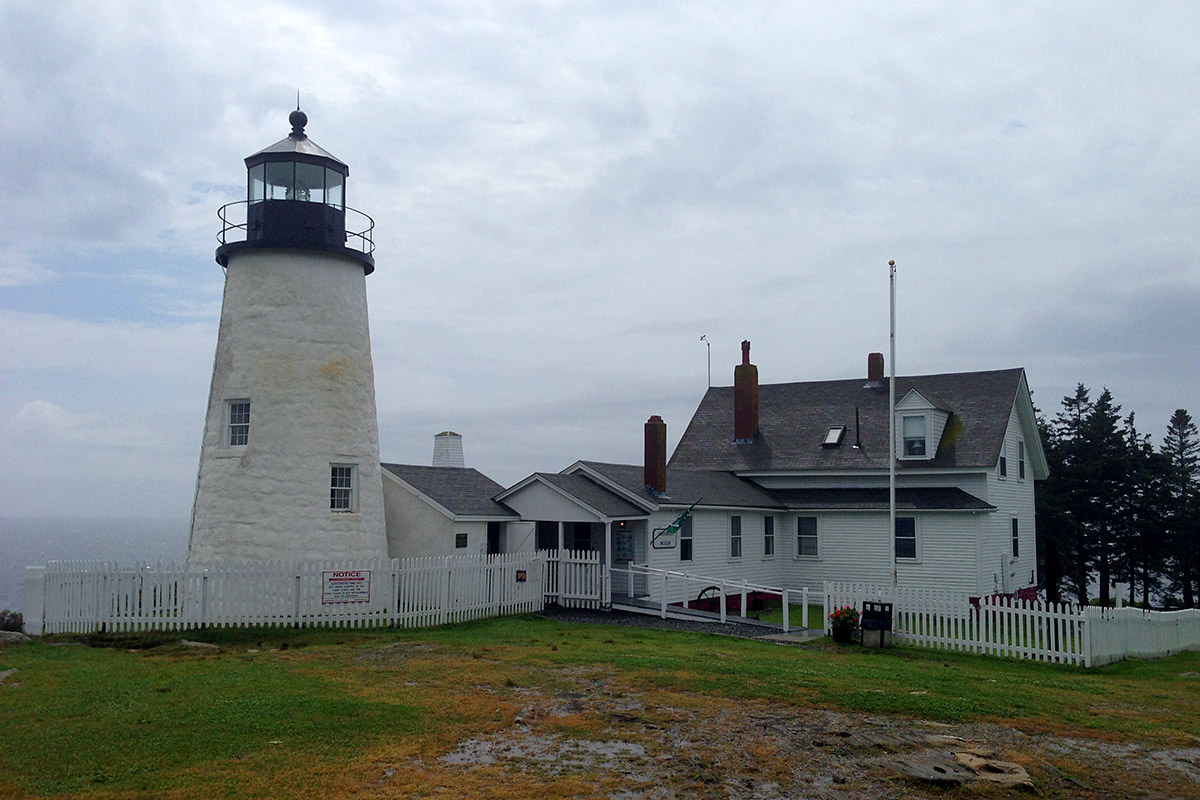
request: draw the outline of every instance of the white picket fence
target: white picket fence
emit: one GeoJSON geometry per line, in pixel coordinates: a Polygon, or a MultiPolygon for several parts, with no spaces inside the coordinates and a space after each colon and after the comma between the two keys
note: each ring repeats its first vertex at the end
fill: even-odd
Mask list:
{"type": "Polygon", "coordinates": [[[558,551],[542,551],[545,558],[544,583],[544,596],[547,603],[576,608],[601,608],[609,605],[608,573],[600,562],[600,551],[565,550],[558,551]]]}
{"type": "Polygon", "coordinates": [[[109,562],[52,562],[45,567],[27,567],[25,631],[39,634],[105,631],[184,630],[208,626],[379,626],[422,627],[543,609],[546,559],[543,554],[519,554],[301,563],[267,563],[201,568],[162,564],[125,567],[109,562]]]}
{"type": "Polygon", "coordinates": [[[974,605],[966,594],[932,590],[900,589],[877,585],[826,582],[824,586],[826,614],[839,607],[850,605],[861,611],[865,601],[893,603],[893,636],[898,642],[943,649],[1073,664],[1088,667],[1100,666],[1131,657],[1159,657],[1187,650],[1200,649],[1200,609],[1166,612],[1145,611],[1133,608],[1111,609],[1014,600],[1001,597],[982,598],[974,605]]]}

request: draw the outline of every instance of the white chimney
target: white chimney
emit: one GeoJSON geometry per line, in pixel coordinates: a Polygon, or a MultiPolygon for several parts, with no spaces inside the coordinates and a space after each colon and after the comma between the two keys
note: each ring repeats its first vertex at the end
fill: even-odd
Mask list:
{"type": "Polygon", "coordinates": [[[461,468],[465,466],[462,439],[461,435],[452,431],[444,431],[435,435],[432,467],[454,467],[461,468]]]}

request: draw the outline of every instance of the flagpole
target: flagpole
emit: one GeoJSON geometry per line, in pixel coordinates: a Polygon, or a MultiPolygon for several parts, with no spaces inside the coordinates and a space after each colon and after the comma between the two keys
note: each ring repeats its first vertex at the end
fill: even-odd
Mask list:
{"type": "Polygon", "coordinates": [[[890,368],[888,416],[889,422],[889,536],[890,570],[893,591],[897,586],[898,581],[895,540],[896,512],[896,460],[895,407],[896,348],[895,341],[896,273],[895,260],[889,260],[890,284],[890,368]]]}

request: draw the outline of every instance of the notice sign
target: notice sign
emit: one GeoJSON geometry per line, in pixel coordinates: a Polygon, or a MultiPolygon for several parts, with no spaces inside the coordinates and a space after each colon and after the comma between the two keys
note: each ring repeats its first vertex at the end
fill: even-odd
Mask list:
{"type": "Polygon", "coordinates": [[[371,570],[330,570],[322,572],[322,604],[370,602],[370,588],[371,570]]]}

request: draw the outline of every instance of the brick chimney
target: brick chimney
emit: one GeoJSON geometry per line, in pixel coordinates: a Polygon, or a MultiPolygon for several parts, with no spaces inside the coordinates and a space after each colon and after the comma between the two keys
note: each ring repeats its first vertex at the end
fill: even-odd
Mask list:
{"type": "Polygon", "coordinates": [[[666,495],[666,424],[660,415],[652,415],[644,426],[645,438],[644,461],[644,472],[645,486],[658,495],[666,495]]]}
{"type": "Polygon", "coordinates": [[[758,433],[759,417],[759,394],[758,375],[756,366],[750,363],[750,342],[746,340],[741,343],[742,349],[742,363],[735,367],[734,382],[734,438],[737,443],[751,443],[758,433]]]}
{"type": "Polygon", "coordinates": [[[870,353],[868,356],[868,369],[867,380],[872,383],[879,383],[883,381],[885,368],[884,363],[884,357],[882,353],[870,353]]]}

